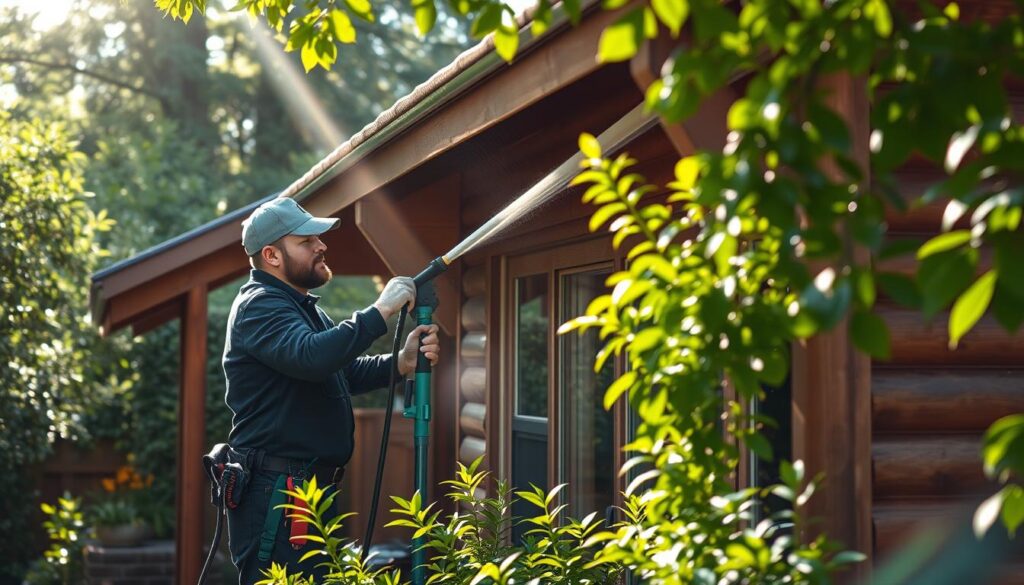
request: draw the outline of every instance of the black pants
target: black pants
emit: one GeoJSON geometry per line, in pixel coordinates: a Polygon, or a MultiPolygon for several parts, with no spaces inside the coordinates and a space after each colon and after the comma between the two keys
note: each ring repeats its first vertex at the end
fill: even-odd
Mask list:
{"type": "MultiPolygon", "coordinates": [[[[300,564],[300,558],[315,547],[322,547],[321,543],[307,542],[301,549],[295,550],[288,539],[291,521],[287,517],[288,511],[284,510],[278,523],[272,552],[269,561],[260,561],[258,557],[260,543],[274,488],[280,474],[261,470],[253,473],[241,503],[236,509],[228,509],[229,548],[233,563],[239,571],[239,585],[251,585],[266,578],[262,572],[269,570],[272,562],[287,566],[289,575],[300,572],[307,577],[313,575],[316,583],[322,583],[328,571],[315,565],[327,561],[327,556],[317,556],[300,564]]],[[[325,497],[335,492],[335,486],[330,485],[325,497]]],[[[337,514],[337,502],[330,513],[337,514]]],[[[315,533],[315,528],[310,524],[308,532],[315,533]]],[[[323,484],[318,477],[318,485],[323,484]]]]}

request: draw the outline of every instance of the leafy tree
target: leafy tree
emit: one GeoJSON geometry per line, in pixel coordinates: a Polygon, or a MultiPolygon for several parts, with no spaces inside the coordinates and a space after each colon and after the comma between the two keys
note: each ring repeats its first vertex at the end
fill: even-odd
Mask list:
{"type": "MultiPolygon", "coordinates": [[[[96,240],[99,233],[110,229],[112,222],[104,213],[95,213],[88,207],[82,185],[83,155],[75,149],[63,125],[35,120],[18,120],[4,112],[0,117],[0,191],[0,329],[0,429],[0,473],[9,478],[24,477],[25,468],[42,460],[57,438],[87,438],[81,417],[98,401],[121,390],[118,361],[109,359],[119,349],[101,341],[87,314],[88,276],[103,253],[96,240]]],[[[0,556],[6,560],[2,571],[15,571],[25,560],[27,539],[17,537],[28,532],[26,524],[32,493],[17,481],[8,481],[0,491],[0,556]]]]}

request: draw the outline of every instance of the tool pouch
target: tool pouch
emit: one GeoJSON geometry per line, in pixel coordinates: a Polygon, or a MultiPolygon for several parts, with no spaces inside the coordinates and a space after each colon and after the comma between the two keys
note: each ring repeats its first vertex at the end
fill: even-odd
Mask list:
{"type": "Polygon", "coordinates": [[[232,509],[237,508],[241,501],[249,479],[248,467],[246,454],[232,449],[226,444],[222,443],[214,446],[210,453],[203,456],[203,466],[211,482],[211,503],[216,506],[222,501],[228,507],[232,509]]]}

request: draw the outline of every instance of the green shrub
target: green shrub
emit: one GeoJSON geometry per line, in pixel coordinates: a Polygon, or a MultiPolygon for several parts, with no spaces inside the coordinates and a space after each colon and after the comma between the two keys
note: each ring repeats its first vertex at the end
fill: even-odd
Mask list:
{"type": "Polygon", "coordinates": [[[68,585],[81,582],[83,575],[83,559],[84,537],[88,531],[83,518],[80,500],[66,493],[58,501],[57,505],[43,503],[40,507],[47,517],[43,524],[50,538],[50,547],[44,552],[44,556],[33,563],[25,577],[25,582],[31,585],[68,585]]]}
{"type": "MultiPolygon", "coordinates": [[[[469,511],[452,513],[443,520],[434,504],[424,506],[418,493],[408,500],[392,496],[398,507],[392,511],[400,517],[388,525],[409,527],[415,535],[426,537],[429,583],[478,584],[533,583],[610,585],[619,581],[623,571],[621,563],[595,557],[600,548],[600,539],[595,538],[602,524],[591,514],[582,520],[561,517],[566,505],[556,503],[563,485],[546,493],[539,487],[513,494],[505,481],[496,482],[495,497],[477,499],[474,495],[488,477],[488,472],[477,471],[479,459],[468,467],[460,464],[456,479],[443,482],[452,487],[447,496],[458,506],[463,504],[469,511]],[[510,517],[509,512],[517,496],[539,509],[535,516],[523,519],[510,517]],[[514,522],[532,525],[521,547],[506,543],[514,522]]],[[[398,570],[371,569],[362,563],[356,542],[339,539],[343,520],[351,514],[325,519],[325,512],[333,506],[335,494],[326,495],[326,489],[317,486],[315,479],[288,493],[303,502],[304,506],[284,505],[293,521],[305,521],[311,525],[309,540],[320,545],[305,555],[304,559],[319,557],[330,572],[326,582],[356,585],[395,585],[406,582],[398,570]]],[[[313,582],[298,573],[289,573],[286,567],[274,565],[261,585],[309,584],[313,582]]],[[[639,501],[630,499],[631,507],[640,509],[639,501]]]]}

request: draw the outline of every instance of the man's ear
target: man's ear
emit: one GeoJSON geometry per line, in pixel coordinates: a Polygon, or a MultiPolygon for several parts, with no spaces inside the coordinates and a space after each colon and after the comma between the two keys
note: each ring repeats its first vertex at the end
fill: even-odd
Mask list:
{"type": "Polygon", "coordinates": [[[264,264],[268,266],[280,267],[282,263],[282,259],[280,251],[274,245],[267,245],[262,248],[260,254],[264,264]]]}

